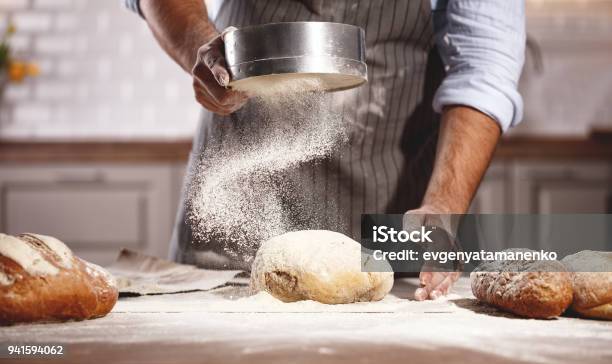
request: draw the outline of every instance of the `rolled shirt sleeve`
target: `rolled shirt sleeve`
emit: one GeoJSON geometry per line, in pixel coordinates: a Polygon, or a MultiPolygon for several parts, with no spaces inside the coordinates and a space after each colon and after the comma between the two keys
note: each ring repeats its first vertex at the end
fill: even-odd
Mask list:
{"type": "Polygon", "coordinates": [[[517,89],[525,55],[525,5],[523,0],[440,0],[437,5],[434,0],[434,22],[436,29],[436,40],[441,57],[446,65],[447,75],[435,95],[433,105],[436,112],[441,112],[442,108],[449,105],[463,105],[472,107],[488,115],[498,122],[503,131],[519,123],[523,116],[523,101],[517,89]]]}
{"type": "Polygon", "coordinates": [[[138,0],[122,0],[123,5],[128,9],[140,15],[140,16],[144,18],[140,8],[140,1],[138,0]]]}

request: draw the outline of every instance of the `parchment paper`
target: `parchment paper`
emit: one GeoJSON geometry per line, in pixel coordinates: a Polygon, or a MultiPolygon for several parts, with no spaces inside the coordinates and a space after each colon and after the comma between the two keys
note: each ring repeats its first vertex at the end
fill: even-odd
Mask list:
{"type": "Polygon", "coordinates": [[[182,292],[205,291],[233,283],[240,284],[245,281],[235,277],[243,271],[233,270],[211,270],[201,269],[190,265],[180,264],[159,258],[146,255],[123,248],[117,259],[108,269],[116,277],[121,297],[125,296],[178,293],[182,292]]]}

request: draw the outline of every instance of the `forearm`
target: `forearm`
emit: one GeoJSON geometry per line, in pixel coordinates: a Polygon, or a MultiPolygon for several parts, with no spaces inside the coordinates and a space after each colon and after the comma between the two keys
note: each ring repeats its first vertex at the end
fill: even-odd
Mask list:
{"type": "Polygon", "coordinates": [[[190,73],[196,60],[199,47],[214,38],[218,33],[214,26],[208,18],[206,6],[202,0],[140,0],[140,8],[153,34],[164,50],[186,71],[190,73]]]}
{"type": "Polygon", "coordinates": [[[448,106],[443,111],[434,169],[424,197],[423,205],[432,206],[441,213],[463,213],[467,212],[472,199],[489,164],[501,133],[499,126],[495,121],[483,113],[471,108],[463,106],[448,106]]]}

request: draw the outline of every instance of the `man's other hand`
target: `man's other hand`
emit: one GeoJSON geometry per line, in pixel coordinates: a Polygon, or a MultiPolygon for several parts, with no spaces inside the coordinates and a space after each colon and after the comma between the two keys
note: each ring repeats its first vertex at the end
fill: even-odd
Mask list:
{"type": "MultiPolygon", "coordinates": [[[[435,299],[447,295],[450,291],[453,285],[461,275],[461,271],[436,271],[436,267],[431,264],[426,262],[421,269],[419,277],[421,287],[415,291],[415,299],[419,301],[430,299],[435,299]]],[[[418,209],[409,211],[404,215],[403,222],[403,226],[404,230],[411,230],[423,226],[438,226],[453,235],[456,228],[451,214],[445,209],[432,206],[424,206],[418,209]]]]}

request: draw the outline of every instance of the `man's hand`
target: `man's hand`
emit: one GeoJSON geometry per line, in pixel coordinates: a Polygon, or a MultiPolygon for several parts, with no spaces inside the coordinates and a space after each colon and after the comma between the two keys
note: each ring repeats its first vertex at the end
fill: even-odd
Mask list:
{"type": "Polygon", "coordinates": [[[196,100],[207,109],[218,114],[227,115],[232,113],[244,105],[248,99],[246,95],[228,88],[230,77],[227,67],[224,55],[224,42],[223,37],[225,33],[234,29],[230,27],[210,41],[202,46],[198,49],[196,62],[192,70],[193,80],[193,84],[196,100]]]}
{"type": "MultiPolygon", "coordinates": [[[[196,100],[207,109],[218,114],[226,115],[231,113],[243,106],[247,98],[241,93],[233,91],[228,88],[230,77],[225,64],[223,34],[220,35],[208,18],[205,2],[201,0],[140,0],[140,6],[145,18],[155,37],[166,52],[187,72],[192,74],[196,100]]],[[[228,27],[224,33],[233,29],[228,27]]]]}
{"type": "Polygon", "coordinates": [[[460,272],[429,272],[426,268],[421,271],[419,278],[421,286],[415,292],[415,299],[419,301],[430,299],[435,299],[447,295],[455,282],[457,281],[461,274],[460,272]]]}
{"type": "MultiPolygon", "coordinates": [[[[419,276],[421,287],[415,291],[415,300],[422,301],[428,299],[436,299],[449,293],[453,285],[461,275],[460,271],[437,271],[435,266],[426,262],[422,268],[419,276]]],[[[447,213],[445,209],[439,208],[432,206],[424,206],[418,209],[409,211],[404,215],[403,222],[403,226],[404,230],[412,230],[424,226],[435,226],[440,228],[449,233],[453,237],[456,229],[452,216],[447,213]]],[[[445,250],[449,250],[453,247],[440,247],[445,250]]]]}

